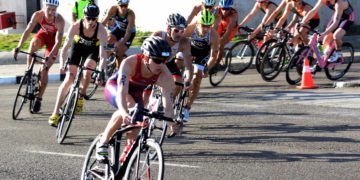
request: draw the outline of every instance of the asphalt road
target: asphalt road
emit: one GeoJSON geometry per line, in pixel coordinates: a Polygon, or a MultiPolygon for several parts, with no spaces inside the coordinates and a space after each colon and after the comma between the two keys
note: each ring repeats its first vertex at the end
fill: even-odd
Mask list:
{"type": "MultiPolygon", "coordinates": [[[[287,85],[283,73],[276,81],[271,83],[263,82],[259,75],[252,69],[241,75],[227,77],[224,83],[216,88],[210,86],[207,78],[203,82],[203,88],[200,95],[191,112],[191,118],[184,130],[183,136],[173,140],[165,140],[164,151],[166,165],[165,179],[300,179],[360,179],[360,89],[356,88],[340,89],[331,88],[332,82],[326,79],[323,72],[317,74],[315,81],[321,88],[312,90],[299,90],[287,85]]],[[[55,138],[55,128],[48,126],[47,121],[55,102],[55,96],[59,84],[50,84],[45,95],[41,114],[32,115],[25,111],[20,115],[23,119],[15,121],[11,119],[11,112],[14,99],[18,85],[0,86],[0,179],[79,179],[84,156],[91,142],[104,128],[114,110],[111,106],[103,101],[103,95],[100,89],[95,96],[96,100],[86,101],[83,113],[75,118],[64,145],[57,144],[55,138]]],[[[359,79],[359,69],[356,64],[345,80],[359,79]]]]}

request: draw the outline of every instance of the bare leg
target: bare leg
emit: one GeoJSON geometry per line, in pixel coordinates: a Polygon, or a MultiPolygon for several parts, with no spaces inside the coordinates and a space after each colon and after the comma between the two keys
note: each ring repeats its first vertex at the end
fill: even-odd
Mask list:
{"type": "MultiPolygon", "coordinates": [[[[82,82],[81,80],[80,95],[82,96],[86,95],[86,91],[88,87],[91,80],[91,75],[93,71],[89,70],[85,70],[84,72],[82,82]]],[[[88,58],[84,65],[86,67],[91,68],[89,69],[94,69],[96,68],[96,64],[95,60],[89,59],[88,58]]]]}
{"type": "Polygon", "coordinates": [[[199,92],[202,79],[202,72],[200,71],[198,71],[195,75],[192,81],[193,87],[192,85],[192,89],[190,91],[188,101],[186,103],[186,107],[190,110],[193,103],[197,97],[199,92]]]}

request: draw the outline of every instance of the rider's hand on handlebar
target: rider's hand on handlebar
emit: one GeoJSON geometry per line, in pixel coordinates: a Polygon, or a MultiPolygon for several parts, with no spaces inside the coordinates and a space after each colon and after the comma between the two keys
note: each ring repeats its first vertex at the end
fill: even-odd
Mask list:
{"type": "Polygon", "coordinates": [[[191,80],[189,79],[184,79],[184,86],[186,87],[183,87],[187,90],[191,89],[192,83],[191,85],[191,80]]]}
{"type": "Polygon", "coordinates": [[[14,48],[13,52],[13,56],[16,62],[17,59],[17,56],[20,50],[20,49],[21,48],[17,47],[15,48],[14,48]]]}

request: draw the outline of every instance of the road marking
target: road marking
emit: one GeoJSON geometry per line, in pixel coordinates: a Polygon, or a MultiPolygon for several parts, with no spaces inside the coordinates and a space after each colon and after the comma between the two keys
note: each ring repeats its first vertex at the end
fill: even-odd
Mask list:
{"type": "MultiPolygon", "coordinates": [[[[56,152],[40,151],[28,151],[27,149],[27,152],[40,154],[55,155],[61,156],[76,157],[84,158],[87,156],[78,154],[60,153],[56,152]]],[[[199,166],[194,166],[182,164],[169,163],[165,163],[166,166],[182,167],[187,168],[202,168],[199,166]]]]}

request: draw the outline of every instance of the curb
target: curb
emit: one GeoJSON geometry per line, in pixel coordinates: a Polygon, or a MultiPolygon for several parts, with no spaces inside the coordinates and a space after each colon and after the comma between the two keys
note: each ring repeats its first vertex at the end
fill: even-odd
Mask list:
{"type": "MultiPolygon", "coordinates": [[[[17,84],[19,84],[21,79],[24,76],[7,76],[5,77],[0,77],[0,85],[17,84]]],[[[49,73],[48,78],[49,83],[62,82],[65,76],[65,74],[50,74],[49,73]]]]}
{"type": "Polygon", "coordinates": [[[341,88],[356,87],[360,87],[360,81],[350,81],[346,82],[334,82],[333,85],[334,88],[341,88]]]}

